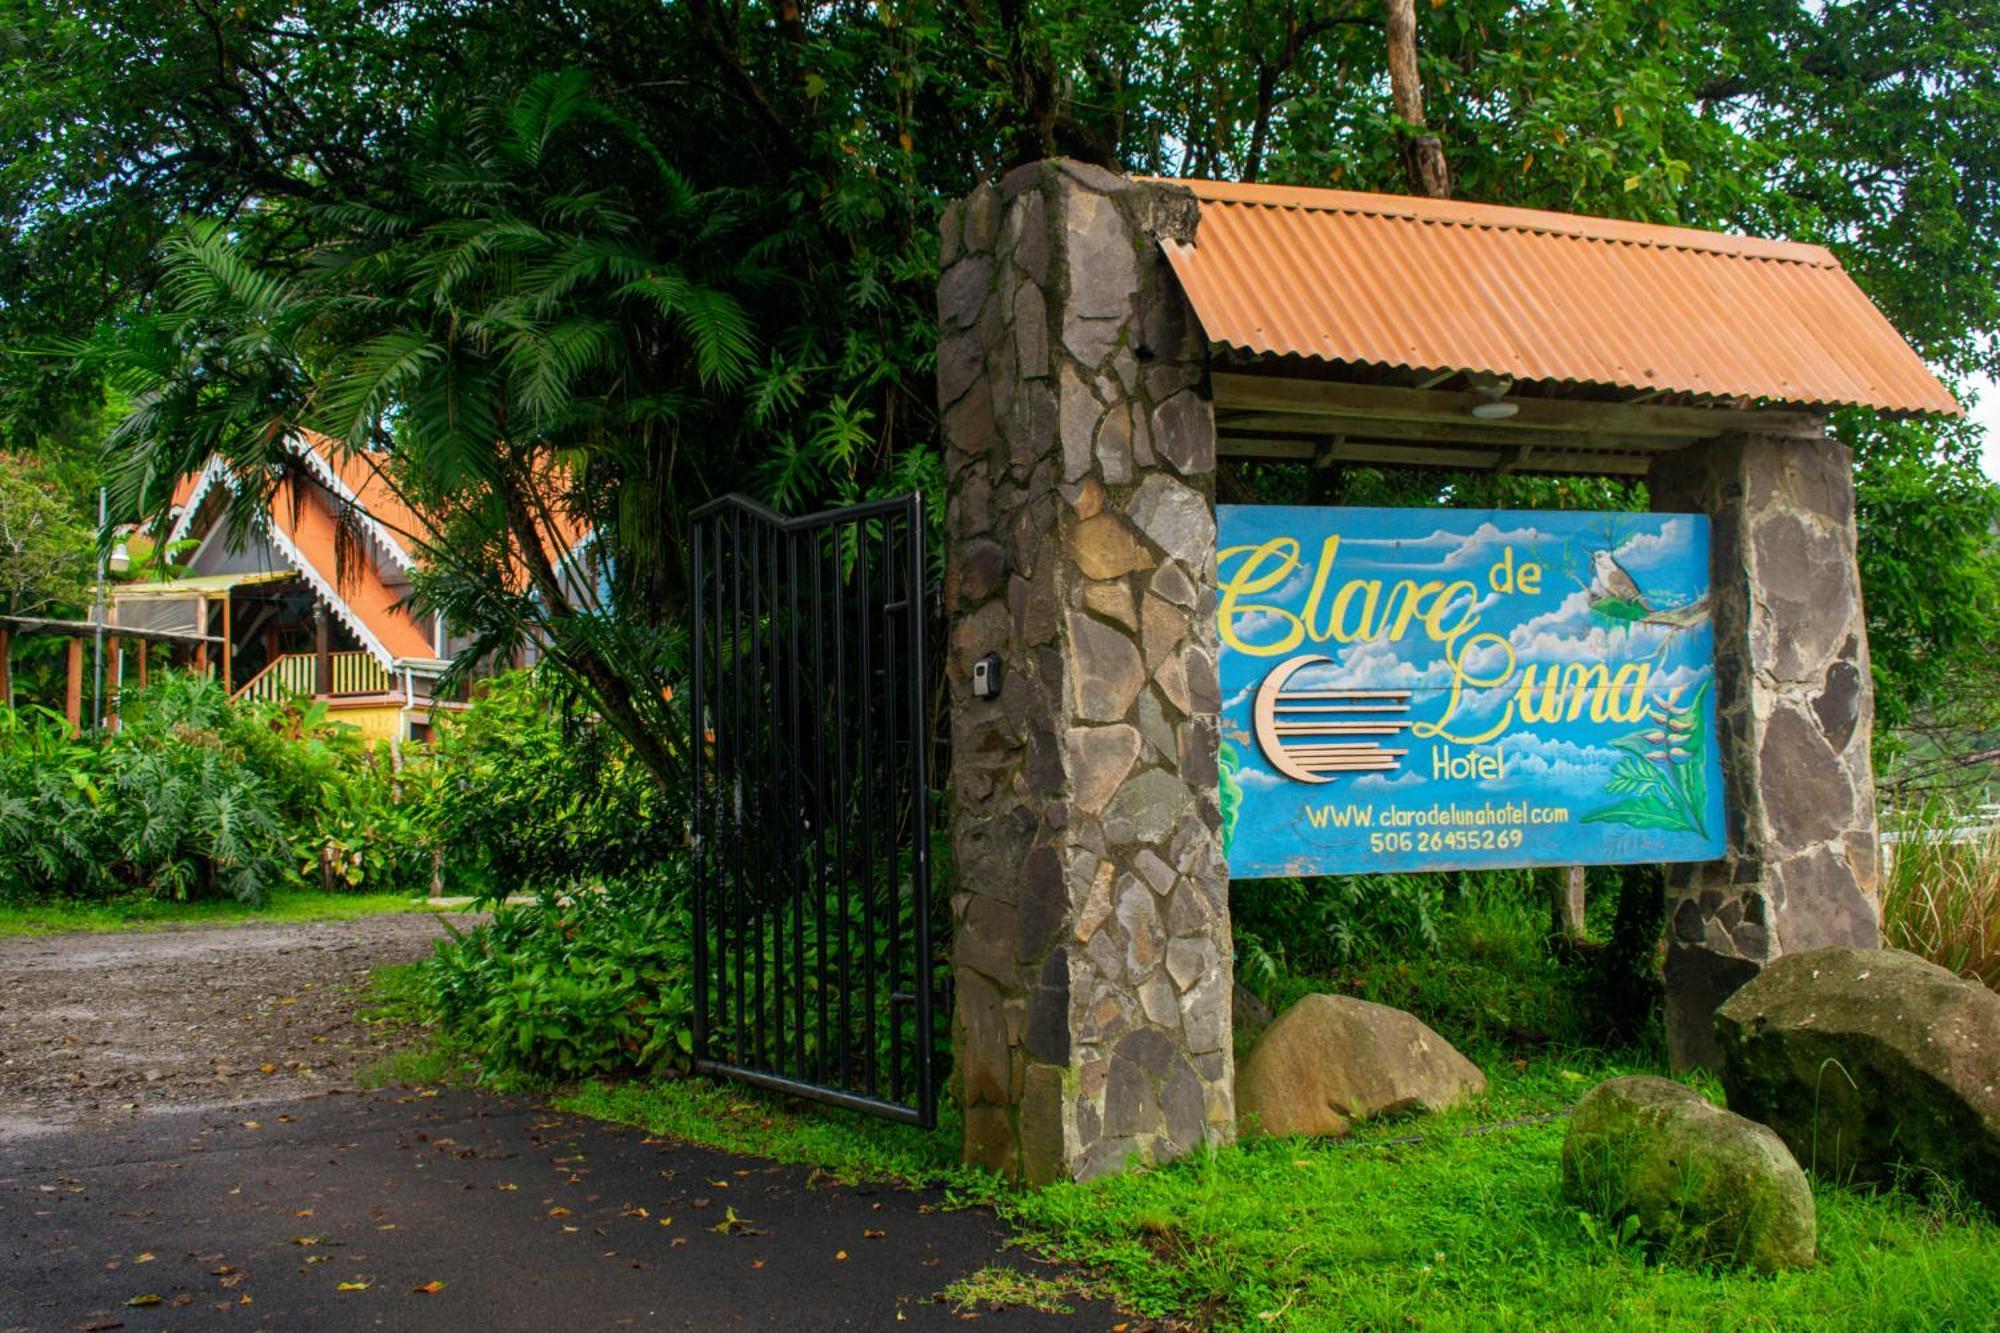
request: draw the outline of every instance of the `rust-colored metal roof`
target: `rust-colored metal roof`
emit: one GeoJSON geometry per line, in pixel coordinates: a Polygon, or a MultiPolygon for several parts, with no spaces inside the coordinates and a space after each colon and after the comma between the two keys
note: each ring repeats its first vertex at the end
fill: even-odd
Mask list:
{"type": "Polygon", "coordinates": [[[1246,352],[1417,370],[1486,372],[1520,381],[1553,381],[1811,407],[1868,406],[1898,413],[1959,413],[1953,397],[1823,247],[1685,229],[1452,201],[1342,191],[1182,180],[1201,202],[1195,241],[1161,243],[1212,343],[1246,352]]]}

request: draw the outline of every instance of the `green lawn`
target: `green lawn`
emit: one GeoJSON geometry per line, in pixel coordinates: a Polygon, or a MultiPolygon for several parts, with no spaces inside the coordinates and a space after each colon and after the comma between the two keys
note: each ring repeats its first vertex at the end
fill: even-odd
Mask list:
{"type": "MultiPolygon", "coordinates": [[[[1490,1090],[1476,1103],[1443,1115],[1367,1125],[1345,1142],[1262,1139],[1093,1183],[1025,1192],[958,1165],[955,1122],[928,1133],[711,1080],[598,1081],[562,1092],[563,1108],[720,1149],[815,1166],[833,1176],[941,1184],[957,1201],[991,1203],[1035,1254],[1069,1263],[1079,1282],[1101,1289],[1134,1313],[1222,1329],[1848,1328],[2000,1328],[2000,1226],[1943,1190],[1928,1197],[1817,1187],[1821,1262],[1814,1270],[1771,1277],[1661,1265],[1561,1198],[1559,1158],[1568,1108],[1593,1084],[1621,1073],[1662,1072],[1663,1044],[1656,1026],[1633,1048],[1602,1050],[1590,1044],[1610,1001],[1586,966],[1554,958],[1542,944],[1537,904],[1473,901],[1443,920],[1435,953],[1387,954],[1316,979],[1283,973],[1271,988],[1281,1004],[1310,989],[1340,989],[1415,1010],[1488,1072],[1490,1090]]],[[[468,1076],[472,1055],[448,1037],[406,1066],[417,1080],[468,1076]]],[[[1002,1278],[990,1273],[953,1291],[955,1302],[1001,1292],[1002,1278]]],[[[1043,1289],[1007,1299],[1050,1301],[1043,1289]]]]}
{"type": "Polygon", "coordinates": [[[111,931],[182,926],[345,920],[384,913],[437,910],[425,899],[393,894],[328,894],[307,889],[274,893],[259,906],[230,899],[189,902],[140,898],[99,901],[0,902],[0,935],[38,935],[72,931],[111,931]]]}
{"type": "Polygon", "coordinates": [[[564,1107],[707,1145],[820,1166],[833,1174],[945,1183],[960,1200],[992,1202],[1034,1252],[1073,1263],[1135,1313],[1212,1321],[1214,1327],[1243,1329],[1652,1327],[1671,1328],[1992,1328],[2000,1318],[2000,1229],[1962,1203],[1819,1187],[1820,1267],[1774,1278],[1660,1266],[1580,1215],[1559,1196],[1560,1111],[1593,1082],[1637,1066],[1582,1056],[1495,1067],[1488,1097],[1451,1115],[1371,1126],[1344,1143],[1264,1140],[1202,1155],[1166,1168],[1035,1192],[1011,1190],[956,1166],[954,1125],[929,1134],[700,1081],[590,1085],[562,1100],[564,1107]],[[1486,1128],[1497,1123],[1551,1115],[1556,1119],[1486,1128]]]}

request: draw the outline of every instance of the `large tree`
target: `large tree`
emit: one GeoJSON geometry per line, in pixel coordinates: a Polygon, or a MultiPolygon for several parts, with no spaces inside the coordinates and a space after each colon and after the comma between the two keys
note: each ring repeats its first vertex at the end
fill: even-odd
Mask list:
{"type": "MultiPolygon", "coordinates": [[[[120,494],[131,507],[215,447],[268,486],[283,474],[282,427],[299,423],[397,447],[401,481],[449,513],[457,557],[431,594],[489,634],[554,635],[578,681],[633,729],[655,726],[681,577],[676,536],[687,508],[721,489],[748,488],[789,507],[935,483],[931,308],[936,213],[976,179],[1055,152],[1137,170],[1387,189],[1448,188],[1462,197],[1792,235],[1830,243],[1919,350],[1953,373],[1987,364],[1997,322],[2000,18],[1986,0],[1656,0],[1525,6],[1482,0],[1411,6],[1396,0],[1074,0],[1070,3],[732,4],[717,0],[175,0],[0,1],[0,336],[13,351],[88,337],[112,357],[13,356],[0,369],[0,440],[35,441],[91,402],[107,372],[127,376],[138,410],[117,439],[120,494]],[[528,531],[536,507],[574,510],[618,553],[619,585],[608,611],[549,596],[528,531]]],[[[1880,484],[1916,469],[1961,532],[1986,500],[1952,436],[1854,418],[1839,427],[1858,447],[1871,550],[1920,550],[1934,515],[1880,484]]],[[[1869,590],[1890,713],[1914,706],[1933,670],[1993,634],[1975,615],[1908,635],[1909,605],[1869,590]]]]}

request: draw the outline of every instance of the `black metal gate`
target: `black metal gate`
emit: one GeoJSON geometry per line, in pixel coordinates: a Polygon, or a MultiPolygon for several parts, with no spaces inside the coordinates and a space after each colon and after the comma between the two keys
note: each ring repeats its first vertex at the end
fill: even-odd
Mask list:
{"type": "Polygon", "coordinates": [[[925,569],[921,498],[915,494],[791,520],[733,494],[700,508],[693,516],[694,853],[695,1061],[697,1069],[922,1125],[935,1124],[936,971],[931,953],[925,569]]]}

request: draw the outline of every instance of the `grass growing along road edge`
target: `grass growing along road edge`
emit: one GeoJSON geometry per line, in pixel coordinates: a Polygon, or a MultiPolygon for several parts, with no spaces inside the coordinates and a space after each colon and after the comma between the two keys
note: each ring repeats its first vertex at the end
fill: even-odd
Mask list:
{"type": "Polygon", "coordinates": [[[397,894],[329,893],[312,890],[289,890],[272,893],[257,905],[224,898],[186,902],[145,897],[92,901],[74,900],[0,901],[0,936],[158,929],[191,926],[216,926],[346,920],[389,913],[460,910],[462,902],[441,906],[428,899],[397,894]]]}
{"type": "Polygon", "coordinates": [[[1518,1064],[1484,1053],[1493,1085],[1479,1102],[1443,1115],[1365,1125],[1346,1142],[1261,1139],[1196,1155],[1167,1167],[1036,1191],[1017,1189],[957,1164],[955,1123],[929,1133],[703,1080],[587,1084],[557,1099],[562,1108],[712,1147],[817,1166],[833,1175],[944,1186],[957,1201],[992,1204],[1033,1253],[1069,1264],[1131,1312],[1218,1328],[1487,1327],[1987,1327],[2000,1305],[2000,1227],[1946,1189],[1929,1199],[1817,1185],[1821,1262],[1814,1270],[1771,1277],[1662,1265],[1561,1198],[1559,1156],[1569,1104],[1601,1078],[1649,1070],[1643,1064],[1581,1051],[1518,1064]]]}

